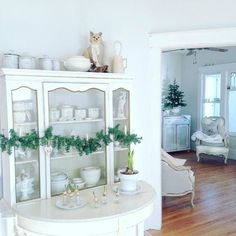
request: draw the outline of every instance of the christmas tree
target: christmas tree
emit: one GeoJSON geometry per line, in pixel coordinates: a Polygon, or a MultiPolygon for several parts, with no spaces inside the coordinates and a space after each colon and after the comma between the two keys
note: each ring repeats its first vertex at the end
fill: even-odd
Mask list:
{"type": "Polygon", "coordinates": [[[163,105],[164,109],[171,109],[177,107],[183,107],[187,105],[183,99],[184,97],[184,92],[183,92],[179,90],[179,86],[176,82],[176,80],[174,80],[173,83],[168,86],[168,93],[164,98],[164,100],[163,105]]]}

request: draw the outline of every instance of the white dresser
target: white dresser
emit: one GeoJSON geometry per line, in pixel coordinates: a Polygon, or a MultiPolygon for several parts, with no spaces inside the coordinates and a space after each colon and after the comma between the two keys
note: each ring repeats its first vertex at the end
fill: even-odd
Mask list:
{"type": "Polygon", "coordinates": [[[172,152],[176,151],[189,150],[190,148],[190,134],[191,120],[191,116],[189,115],[181,115],[179,116],[164,116],[162,120],[162,147],[165,151],[172,152]]]}

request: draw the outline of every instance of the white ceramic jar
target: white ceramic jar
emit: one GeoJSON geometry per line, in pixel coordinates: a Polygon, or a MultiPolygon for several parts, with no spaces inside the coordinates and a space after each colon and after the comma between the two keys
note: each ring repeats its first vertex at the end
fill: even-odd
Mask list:
{"type": "Polygon", "coordinates": [[[3,56],[3,68],[13,68],[18,69],[19,67],[19,55],[12,53],[5,53],[3,56]]]}
{"type": "Polygon", "coordinates": [[[92,119],[97,119],[99,116],[99,108],[95,107],[96,108],[88,108],[88,117],[92,119]]]}
{"type": "Polygon", "coordinates": [[[39,58],[39,68],[43,70],[52,70],[53,68],[53,64],[52,59],[47,56],[48,55],[45,55],[41,58],[39,58]]]}
{"type": "Polygon", "coordinates": [[[55,59],[53,60],[52,61],[52,69],[56,71],[60,71],[61,69],[61,64],[59,60],[55,59]]]}
{"type": "Polygon", "coordinates": [[[26,54],[23,54],[23,55],[19,57],[19,68],[22,69],[35,69],[35,63],[36,65],[35,58],[30,56],[26,54]]]}
{"type": "Polygon", "coordinates": [[[61,108],[61,119],[64,120],[72,120],[73,118],[73,107],[69,105],[63,105],[61,108]]]}
{"type": "Polygon", "coordinates": [[[76,110],[75,108],[74,115],[75,119],[77,120],[81,120],[86,118],[87,114],[87,110],[85,109],[77,108],[76,110]]]}
{"type": "Polygon", "coordinates": [[[52,107],[51,109],[50,107],[50,121],[58,121],[60,117],[60,109],[59,111],[56,107],[52,107]]]}

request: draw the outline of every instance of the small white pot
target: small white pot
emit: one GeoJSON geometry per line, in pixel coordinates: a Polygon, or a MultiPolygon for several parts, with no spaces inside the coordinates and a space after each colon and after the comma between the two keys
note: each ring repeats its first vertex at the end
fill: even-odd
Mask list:
{"type": "Polygon", "coordinates": [[[134,174],[125,174],[120,172],[119,174],[120,180],[120,188],[122,191],[133,192],[131,191],[136,191],[137,189],[138,176],[138,172],[134,174]]]}
{"type": "Polygon", "coordinates": [[[180,109],[182,108],[178,107],[174,107],[174,109],[173,107],[171,111],[174,115],[178,115],[180,113],[180,109]]]}

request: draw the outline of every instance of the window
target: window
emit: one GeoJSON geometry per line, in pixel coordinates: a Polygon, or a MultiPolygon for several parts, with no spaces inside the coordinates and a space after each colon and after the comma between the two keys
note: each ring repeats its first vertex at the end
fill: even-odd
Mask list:
{"type": "Polygon", "coordinates": [[[220,116],[221,108],[220,110],[221,98],[221,75],[220,73],[218,74],[210,74],[204,75],[203,80],[203,100],[202,113],[203,117],[206,116],[220,116]]]}
{"type": "Polygon", "coordinates": [[[228,64],[216,65],[210,66],[206,66],[199,69],[201,81],[200,79],[200,101],[199,99],[200,104],[199,109],[200,107],[199,122],[203,116],[223,116],[225,119],[227,130],[230,135],[236,135],[236,111],[235,107],[236,101],[236,63],[232,63],[228,64]]]}
{"type": "Polygon", "coordinates": [[[233,73],[230,73],[229,83],[229,87],[228,89],[229,93],[228,110],[228,124],[229,132],[234,133],[232,132],[236,132],[236,111],[235,107],[236,101],[236,72],[231,72],[233,73]]]}

